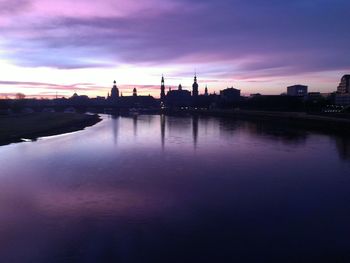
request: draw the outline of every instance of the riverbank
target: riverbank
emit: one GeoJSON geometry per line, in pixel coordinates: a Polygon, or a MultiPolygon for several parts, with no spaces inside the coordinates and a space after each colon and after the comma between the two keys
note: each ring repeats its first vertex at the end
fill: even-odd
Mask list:
{"type": "Polygon", "coordinates": [[[302,112],[284,112],[264,111],[242,110],[191,110],[190,113],[195,114],[211,116],[224,117],[229,117],[239,119],[270,122],[277,123],[282,123],[290,125],[309,129],[320,130],[327,132],[335,132],[346,133],[350,132],[350,118],[345,117],[310,114],[302,112]]]}
{"type": "Polygon", "coordinates": [[[24,114],[5,116],[0,116],[0,145],[3,145],[15,142],[20,142],[26,139],[34,140],[39,137],[56,135],[81,130],[89,126],[91,126],[101,121],[100,117],[97,115],[93,115],[73,113],[34,113],[30,114],[24,114]]]}

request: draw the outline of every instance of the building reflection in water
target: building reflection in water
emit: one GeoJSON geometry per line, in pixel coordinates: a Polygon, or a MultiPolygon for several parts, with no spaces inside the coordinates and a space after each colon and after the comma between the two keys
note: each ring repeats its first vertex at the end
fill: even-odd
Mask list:
{"type": "MultiPolygon", "coordinates": [[[[284,126],[257,122],[244,121],[221,118],[219,121],[219,125],[220,135],[226,137],[233,137],[236,132],[241,132],[243,131],[248,134],[258,135],[266,140],[276,140],[288,145],[302,145],[306,142],[308,135],[307,131],[299,129],[294,130],[284,126]]],[[[208,130],[212,125],[218,122],[218,119],[205,118],[200,118],[199,116],[185,117],[175,117],[160,115],[160,133],[162,149],[165,147],[166,134],[166,128],[168,132],[167,136],[171,136],[171,134],[178,132],[185,133],[192,132],[192,139],[194,148],[196,149],[198,145],[199,129],[204,129],[203,132],[204,136],[208,136],[209,131],[208,130]],[[187,122],[191,119],[191,123],[187,122]]],[[[136,127],[136,122],[134,125],[134,130],[136,127]]],[[[137,119],[134,118],[135,123],[137,119]]]]}
{"type": "MultiPolygon", "coordinates": [[[[225,118],[216,118],[193,116],[189,117],[169,116],[163,114],[158,116],[132,116],[133,134],[135,138],[138,136],[138,128],[143,127],[143,125],[152,126],[153,120],[159,118],[160,126],[160,136],[162,149],[165,149],[166,139],[177,140],[178,134],[187,134],[191,135],[194,149],[197,149],[199,142],[199,133],[201,132],[204,138],[208,136],[220,136],[229,138],[233,138],[236,133],[244,133],[253,135],[257,135],[264,140],[271,140],[280,142],[287,145],[292,145],[296,146],[305,144],[310,133],[306,130],[300,129],[294,129],[282,124],[265,123],[254,121],[248,121],[236,120],[225,118]],[[220,134],[213,134],[216,130],[220,134]]],[[[350,159],[350,140],[344,137],[337,137],[336,141],[340,156],[344,159],[350,159]]],[[[117,143],[120,121],[117,116],[112,116],[113,122],[114,143],[117,143]]]]}
{"type": "Polygon", "coordinates": [[[119,119],[120,117],[116,115],[111,115],[112,121],[113,137],[114,146],[115,144],[116,146],[118,141],[119,125],[119,119]]]}
{"type": "Polygon", "coordinates": [[[280,124],[278,125],[270,123],[252,122],[246,122],[245,125],[250,127],[248,128],[252,134],[262,136],[267,139],[273,140],[277,140],[287,145],[303,145],[307,142],[308,133],[306,130],[300,129],[295,129],[291,128],[287,125],[280,124]]]}
{"type": "Polygon", "coordinates": [[[164,114],[161,114],[160,117],[161,133],[161,142],[162,148],[164,151],[165,141],[165,118],[166,118],[164,114]]]}
{"type": "Polygon", "coordinates": [[[239,122],[231,119],[223,118],[219,118],[218,120],[219,124],[219,128],[220,136],[224,136],[224,137],[228,136],[232,136],[236,131],[239,126],[239,122]]]}
{"type": "Polygon", "coordinates": [[[249,121],[235,120],[222,118],[220,121],[220,134],[223,136],[232,136],[236,132],[241,132],[243,131],[248,134],[257,135],[267,140],[279,141],[284,144],[291,145],[303,145],[307,141],[308,133],[306,130],[300,129],[291,129],[288,125],[268,123],[264,123],[256,121],[249,121]]]}
{"type": "Polygon", "coordinates": [[[166,130],[168,131],[167,136],[171,137],[173,132],[175,134],[178,132],[184,133],[192,132],[192,139],[194,148],[198,147],[197,146],[198,140],[199,121],[199,117],[194,115],[191,119],[187,117],[176,117],[166,116],[162,114],[162,115],[159,116],[160,120],[160,133],[162,149],[164,149],[165,145],[166,135],[166,130]]]}
{"type": "Polygon", "coordinates": [[[208,125],[210,122],[210,117],[203,116],[205,117],[201,117],[200,121],[201,123],[201,127],[203,127],[201,132],[203,132],[205,136],[206,135],[208,134],[208,125]]]}
{"type": "Polygon", "coordinates": [[[336,137],[335,142],[336,140],[336,145],[339,155],[339,157],[343,160],[350,161],[350,138],[343,136],[338,136],[340,137],[336,137]]]}
{"type": "Polygon", "coordinates": [[[195,149],[197,148],[198,134],[198,125],[199,117],[197,115],[193,115],[195,116],[192,116],[192,128],[193,144],[195,149]]]}
{"type": "Polygon", "coordinates": [[[133,117],[133,131],[134,137],[137,137],[137,125],[138,117],[139,116],[135,115],[133,117]]]}

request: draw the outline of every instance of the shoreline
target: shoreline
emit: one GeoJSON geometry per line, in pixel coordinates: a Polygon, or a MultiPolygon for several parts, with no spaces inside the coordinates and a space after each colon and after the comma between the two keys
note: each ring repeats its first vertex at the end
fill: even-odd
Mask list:
{"type": "MultiPolygon", "coordinates": [[[[34,113],[30,114],[24,114],[5,116],[0,116],[0,146],[7,145],[13,143],[23,142],[26,140],[36,140],[37,138],[64,134],[81,130],[96,124],[102,120],[100,116],[96,114],[92,115],[88,114],[70,113],[34,113]]],[[[281,124],[290,126],[290,128],[299,128],[330,133],[336,133],[349,134],[350,130],[350,119],[331,116],[325,116],[298,112],[260,111],[252,110],[207,110],[193,109],[184,111],[172,112],[174,114],[189,114],[194,115],[218,117],[252,121],[259,121],[274,124],[281,124]]]]}
{"type": "Polygon", "coordinates": [[[276,124],[281,123],[291,125],[291,127],[301,128],[321,131],[331,133],[350,133],[350,119],[331,116],[326,116],[310,114],[303,112],[284,112],[245,110],[188,110],[187,113],[200,115],[207,116],[233,118],[243,120],[262,121],[276,124]]]}
{"type": "Polygon", "coordinates": [[[99,115],[95,115],[72,113],[34,113],[30,114],[24,114],[0,117],[0,146],[2,146],[14,143],[24,142],[26,140],[35,140],[41,137],[45,137],[63,134],[78,131],[94,125],[102,120],[99,115]]]}

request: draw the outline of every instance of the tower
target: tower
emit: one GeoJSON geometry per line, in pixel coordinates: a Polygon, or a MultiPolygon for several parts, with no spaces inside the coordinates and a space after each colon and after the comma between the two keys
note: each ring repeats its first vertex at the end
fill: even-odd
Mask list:
{"type": "Polygon", "coordinates": [[[208,89],[206,85],[205,90],[205,94],[203,95],[208,96],[208,89]]]}
{"type": "Polygon", "coordinates": [[[133,96],[136,97],[137,95],[137,91],[135,87],[133,90],[133,96]]]}
{"type": "Polygon", "coordinates": [[[192,96],[197,97],[198,95],[198,86],[196,73],[194,77],[194,82],[192,86],[192,96]]]}
{"type": "Polygon", "coordinates": [[[164,100],[165,98],[165,89],[164,76],[162,76],[161,83],[161,91],[160,96],[161,100],[164,100]]]}
{"type": "Polygon", "coordinates": [[[114,84],[112,90],[111,88],[111,93],[110,97],[111,99],[115,99],[119,98],[119,90],[116,85],[116,81],[114,81],[114,84]]]}

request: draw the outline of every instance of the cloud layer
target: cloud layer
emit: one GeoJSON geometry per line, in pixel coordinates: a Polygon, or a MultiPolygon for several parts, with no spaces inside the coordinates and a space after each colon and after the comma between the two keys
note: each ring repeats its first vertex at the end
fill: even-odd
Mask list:
{"type": "Polygon", "coordinates": [[[245,79],[288,76],[300,74],[330,71],[344,72],[350,69],[350,54],[348,50],[350,43],[350,36],[348,32],[348,13],[350,2],[345,0],[299,0],[289,1],[267,0],[263,2],[256,0],[245,1],[241,0],[166,0],[138,1],[104,0],[98,1],[82,0],[72,1],[64,0],[57,2],[46,0],[0,0],[0,24],[2,57],[16,65],[24,67],[48,67],[60,69],[109,68],[125,64],[137,66],[154,66],[158,67],[176,65],[179,73],[189,67],[197,67],[202,74],[208,77],[245,79]]]}

